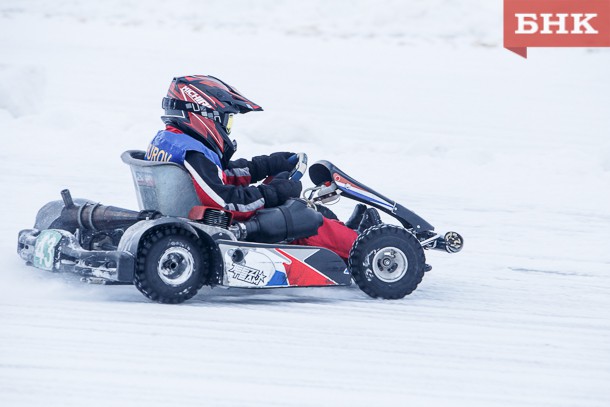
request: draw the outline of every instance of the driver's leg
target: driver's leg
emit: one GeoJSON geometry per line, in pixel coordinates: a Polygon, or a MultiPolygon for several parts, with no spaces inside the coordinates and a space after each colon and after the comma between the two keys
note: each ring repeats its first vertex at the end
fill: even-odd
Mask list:
{"type": "Polygon", "coordinates": [[[301,245],[322,247],[331,250],[343,259],[347,261],[351,249],[358,235],[356,231],[347,227],[340,221],[324,218],[323,224],[318,230],[318,235],[300,239],[294,241],[293,244],[301,245]]]}

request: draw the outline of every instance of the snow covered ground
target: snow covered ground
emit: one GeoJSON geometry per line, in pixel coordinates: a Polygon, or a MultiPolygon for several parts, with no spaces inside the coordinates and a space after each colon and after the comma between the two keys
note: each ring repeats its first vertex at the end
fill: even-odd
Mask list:
{"type": "MultiPolygon", "coordinates": [[[[213,406],[408,405],[467,406],[610,406],[610,253],[607,235],[610,225],[610,81],[610,54],[607,50],[533,49],[527,61],[501,48],[501,3],[485,1],[258,1],[162,2],[110,1],[106,2],[22,0],[18,2],[0,1],[0,181],[4,191],[0,206],[0,406],[208,405],[213,406]],[[150,303],[133,286],[105,287],[83,285],[76,276],[54,275],[24,266],[15,252],[17,232],[32,225],[37,209],[68,186],[74,195],[128,208],[137,208],[129,171],[118,157],[125,149],[144,148],[160,125],[160,102],[173,75],[208,73],[224,78],[266,110],[239,117],[234,130],[244,157],[278,150],[307,151],[311,160],[329,159],[354,177],[410,207],[441,230],[457,230],[466,237],[466,249],[456,256],[428,253],[433,268],[413,294],[400,301],[374,301],[355,288],[249,292],[209,288],[179,307],[150,303]]],[[[351,205],[343,200],[335,209],[346,217],[351,205]]]]}

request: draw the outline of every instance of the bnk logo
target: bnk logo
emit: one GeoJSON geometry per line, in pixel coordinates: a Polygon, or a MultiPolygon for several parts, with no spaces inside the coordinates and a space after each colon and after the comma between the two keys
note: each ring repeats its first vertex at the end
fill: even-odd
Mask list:
{"type": "Polygon", "coordinates": [[[527,58],[527,47],[610,47],[610,0],[504,0],[504,47],[522,56],[527,58]]]}

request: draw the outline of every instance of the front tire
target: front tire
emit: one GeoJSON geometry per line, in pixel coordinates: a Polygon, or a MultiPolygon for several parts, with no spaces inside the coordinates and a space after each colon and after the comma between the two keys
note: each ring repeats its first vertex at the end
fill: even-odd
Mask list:
{"type": "Polygon", "coordinates": [[[404,228],[392,225],[383,224],[369,228],[358,237],[352,248],[349,258],[349,267],[354,280],[361,290],[373,298],[394,299],[400,299],[414,291],[422,280],[425,270],[425,255],[420,243],[413,235],[404,228]]]}
{"type": "Polygon", "coordinates": [[[208,253],[200,239],[183,229],[175,227],[167,227],[158,230],[148,235],[142,240],[138,252],[134,282],[139,291],[151,300],[163,303],[174,304],[181,303],[193,297],[206,282],[209,268],[208,253]]]}

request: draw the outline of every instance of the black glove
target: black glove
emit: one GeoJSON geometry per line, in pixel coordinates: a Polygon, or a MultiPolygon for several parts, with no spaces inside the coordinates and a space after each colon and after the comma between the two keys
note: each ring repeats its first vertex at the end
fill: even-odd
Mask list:
{"type": "Polygon", "coordinates": [[[296,154],[287,152],[278,152],[272,154],[269,156],[259,156],[252,158],[249,166],[251,177],[253,182],[259,181],[268,176],[274,176],[285,171],[292,171],[295,167],[295,165],[289,162],[288,158],[296,154]]]}
{"type": "Polygon", "coordinates": [[[265,207],[269,208],[278,206],[282,204],[290,198],[298,198],[302,189],[301,181],[293,181],[288,179],[289,173],[287,172],[281,172],[267,185],[262,185],[258,186],[265,200],[265,207]]]}

